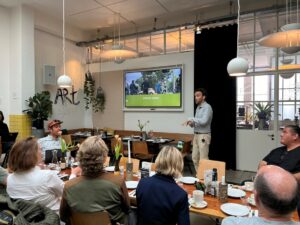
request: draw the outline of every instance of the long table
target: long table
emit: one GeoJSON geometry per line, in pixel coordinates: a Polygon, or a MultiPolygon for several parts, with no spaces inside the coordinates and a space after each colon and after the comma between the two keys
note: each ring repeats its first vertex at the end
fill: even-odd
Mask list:
{"type": "MultiPolygon", "coordinates": [[[[221,211],[220,206],[224,203],[222,203],[216,198],[209,195],[204,195],[204,200],[208,203],[207,207],[206,207],[202,209],[198,209],[191,207],[190,208],[190,212],[193,213],[199,214],[205,216],[211,217],[218,220],[223,219],[228,216],[229,215],[227,215],[221,211]]],[[[189,195],[192,195],[192,192],[196,189],[194,185],[191,185],[179,183],[178,185],[182,187],[189,195]]],[[[242,199],[228,198],[228,202],[231,203],[235,203],[242,204],[242,199]]],[[[296,221],[299,221],[299,217],[297,211],[295,211],[293,215],[293,219],[296,221]]],[[[70,169],[65,169],[67,170],[62,170],[61,173],[71,174],[70,173],[70,169]]],[[[132,204],[136,204],[136,200],[134,197],[130,197],[131,202],[132,204]]],[[[133,180],[138,180],[138,177],[134,176],[133,175],[133,180]]],[[[251,209],[256,209],[256,207],[252,206],[251,205],[251,209]]],[[[252,193],[248,192],[247,192],[247,197],[252,193]]],[[[128,190],[129,193],[133,190],[128,190]]]]}

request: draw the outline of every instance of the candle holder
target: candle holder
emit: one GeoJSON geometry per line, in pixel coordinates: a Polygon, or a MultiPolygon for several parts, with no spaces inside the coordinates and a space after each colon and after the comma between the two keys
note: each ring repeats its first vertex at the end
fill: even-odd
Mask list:
{"type": "Polygon", "coordinates": [[[133,171],[133,163],[128,161],[126,163],[126,180],[130,181],[131,179],[132,181],[133,171]]]}

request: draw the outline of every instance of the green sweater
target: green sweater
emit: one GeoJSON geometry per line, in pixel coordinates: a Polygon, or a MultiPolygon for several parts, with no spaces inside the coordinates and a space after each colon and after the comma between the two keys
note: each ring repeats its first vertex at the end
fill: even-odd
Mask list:
{"type": "Polygon", "coordinates": [[[71,214],[71,211],[82,212],[94,212],[106,210],[110,215],[111,220],[123,223],[126,219],[130,204],[129,199],[128,192],[124,180],[120,176],[116,176],[112,173],[106,173],[102,172],[98,177],[94,178],[89,178],[84,176],[78,177],[69,181],[65,183],[63,195],[61,204],[60,211],[61,220],[67,222],[71,214]]]}

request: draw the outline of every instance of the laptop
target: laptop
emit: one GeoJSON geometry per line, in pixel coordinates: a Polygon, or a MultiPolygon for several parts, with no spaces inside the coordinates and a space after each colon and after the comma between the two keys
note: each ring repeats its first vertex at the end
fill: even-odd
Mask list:
{"type": "Polygon", "coordinates": [[[18,132],[10,132],[9,135],[9,141],[11,142],[15,142],[18,135],[18,132]]]}
{"type": "Polygon", "coordinates": [[[45,162],[44,160],[45,164],[47,164],[52,163],[53,153],[54,150],[58,151],[57,152],[57,157],[59,162],[60,161],[62,157],[62,153],[61,149],[54,149],[52,150],[46,150],[45,153],[45,162]]]}

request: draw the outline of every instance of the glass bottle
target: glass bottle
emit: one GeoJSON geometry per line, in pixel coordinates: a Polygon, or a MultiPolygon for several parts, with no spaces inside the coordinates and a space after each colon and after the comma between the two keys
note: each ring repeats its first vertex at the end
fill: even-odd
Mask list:
{"type": "Polygon", "coordinates": [[[58,163],[57,150],[53,150],[52,153],[52,162],[53,164],[57,164],[58,163]]]}

